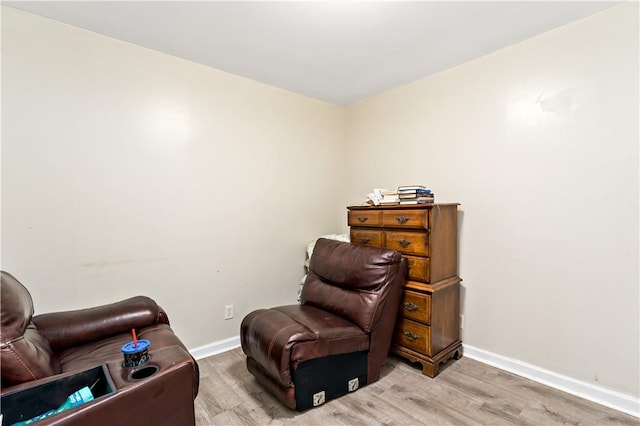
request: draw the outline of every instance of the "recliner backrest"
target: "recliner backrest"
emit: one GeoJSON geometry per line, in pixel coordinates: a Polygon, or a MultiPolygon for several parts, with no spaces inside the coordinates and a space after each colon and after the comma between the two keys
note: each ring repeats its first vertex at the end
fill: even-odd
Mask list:
{"type": "Polygon", "coordinates": [[[316,243],[310,262],[309,272],[305,281],[301,295],[301,303],[313,305],[347,319],[356,324],[366,332],[371,332],[380,317],[391,285],[399,285],[398,274],[404,275],[407,271],[401,267],[401,256],[398,252],[381,248],[362,246],[320,238],[316,243]]]}
{"type": "Polygon", "coordinates": [[[0,271],[0,359],[2,387],[14,385],[46,377],[60,373],[60,364],[53,352],[47,339],[41,335],[32,319],[34,313],[33,302],[29,291],[8,272],[0,271]]]}

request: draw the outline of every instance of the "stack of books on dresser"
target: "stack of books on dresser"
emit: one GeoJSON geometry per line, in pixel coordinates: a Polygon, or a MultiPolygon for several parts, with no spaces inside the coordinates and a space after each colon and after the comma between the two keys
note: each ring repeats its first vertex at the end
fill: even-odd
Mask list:
{"type": "Polygon", "coordinates": [[[434,203],[434,195],[432,191],[421,185],[413,185],[411,186],[399,186],[397,190],[377,189],[379,188],[374,189],[374,192],[367,194],[367,204],[376,206],[385,205],[425,204],[428,203],[434,203]]]}
{"type": "Polygon", "coordinates": [[[413,185],[411,186],[399,186],[397,191],[398,197],[398,201],[400,205],[413,204],[419,204],[434,203],[435,199],[434,194],[431,190],[421,185],[413,185]]]}

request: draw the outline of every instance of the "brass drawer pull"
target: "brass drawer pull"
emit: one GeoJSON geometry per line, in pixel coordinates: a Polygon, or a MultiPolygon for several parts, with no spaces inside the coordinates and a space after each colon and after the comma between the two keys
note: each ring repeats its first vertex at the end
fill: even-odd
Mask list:
{"type": "Polygon", "coordinates": [[[368,217],[364,216],[359,216],[358,219],[359,222],[362,223],[366,221],[367,221],[368,217]]]}
{"type": "Polygon", "coordinates": [[[415,311],[419,310],[419,306],[410,302],[405,302],[404,305],[405,309],[409,311],[415,311]]]}
{"type": "Polygon", "coordinates": [[[360,239],[360,243],[362,244],[366,244],[370,242],[370,238],[362,237],[360,239]]]}
{"type": "Polygon", "coordinates": [[[409,219],[409,217],[403,216],[398,216],[400,217],[396,217],[396,219],[398,222],[398,223],[402,224],[406,223],[409,219]]]}
{"type": "Polygon", "coordinates": [[[404,248],[408,247],[411,243],[410,241],[402,239],[404,240],[398,240],[399,245],[404,248]]]}
{"type": "Polygon", "coordinates": [[[412,332],[408,331],[404,331],[403,333],[406,338],[412,342],[417,340],[419,336],[412,332]]]}

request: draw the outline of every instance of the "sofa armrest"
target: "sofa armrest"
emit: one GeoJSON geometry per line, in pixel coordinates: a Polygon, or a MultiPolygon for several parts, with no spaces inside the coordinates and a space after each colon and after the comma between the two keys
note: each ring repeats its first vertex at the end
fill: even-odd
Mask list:
{"type": "Polygon", "coordinates": [[[75,426],[80,425],[103,426],[123,425],[134,426],[176,426],[195,426],[194,398],[194,361],[184,349],[175,346],[167,349],[167,357],[163,357],[160,353],[151,353],[151,360],[147,366],[158,365],[159,371],[154,375],[136,382],[122,381],[123,375],[118,375],[118,370],[122,370],[120,362],[107,364],[118,391],[115,395],[107,397],[102,401],[97,401],[95,405],[80,406],[77,413],[70,413],[64,421],[53,423],[57,426],[75,426]]]}
{"type": "Polygon", "coordinates": [[[59,351],[68,347],[83,344],[125,332],[129,330],[161,323],[169,324],[168,317],[162,308],[153,300],[144,296],[138,296],[107,305],[78,310],[49,313],[35,316],[31,319],[40,332],[49,342],[54,351],[59,351]]]}
{"type": "MultiPolygon", "coordinates": [[[[48,426],[75,426],[80,425],[103,426],[123,425],[134,426],[175,426],[195,426],[194,400],[196,396],[198,374],[197,363],[183,347],[171,346],[151,351],[151,360],[140,369],[132,370],[123,367],[120,359],[108,362],[97,367],[108,372],[107,392],[97,392],[92,401],[39,421],[37,425],[48,426]],[[134,378],[132,373],[139,372],[150,367],[153,373],[148,377],[134,378]]],[[[2,394],[5,399],[8,393],[21,392],[32,394],[33,387],[42,389],[38,402],[28,401],[24,405],[29,406],[33,404],[57,406],[60,402],[52,402],[61,395],[66,396],[69,392],[69,377],[74,384],[84,381],[74,379],[85,372],[74,372],[21,385],[2,394]]],[[[8,416],[14,418],[21,414],[20,407],[3,405],[3,412],[16,410],[8,416]]],[[[10,400],[24,402],[24,396],[10,400]]],[[[28,413],[27,418],[34,413],[28,413]]]]}

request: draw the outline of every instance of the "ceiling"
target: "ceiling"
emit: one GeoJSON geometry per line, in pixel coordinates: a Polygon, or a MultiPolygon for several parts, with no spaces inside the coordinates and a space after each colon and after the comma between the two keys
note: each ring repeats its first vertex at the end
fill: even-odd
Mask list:
{"type": "Polygon", "coordinates": [[[3,4],[132,43],[335,104],[345,106],[457,65],[603,10],[620,2],[568,1],[507,1],[497,2],[461,1],[225,1],[3,1],[3,4]]]}

